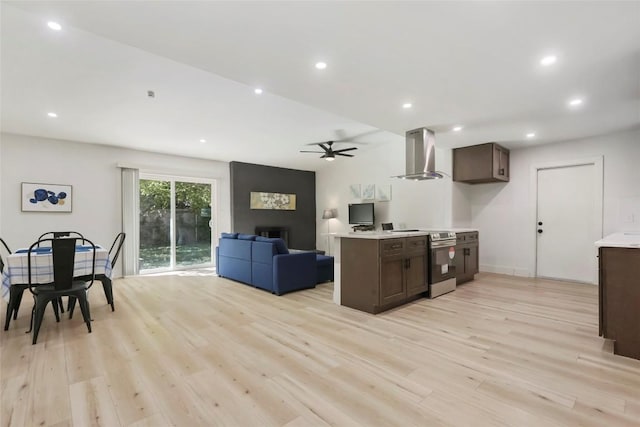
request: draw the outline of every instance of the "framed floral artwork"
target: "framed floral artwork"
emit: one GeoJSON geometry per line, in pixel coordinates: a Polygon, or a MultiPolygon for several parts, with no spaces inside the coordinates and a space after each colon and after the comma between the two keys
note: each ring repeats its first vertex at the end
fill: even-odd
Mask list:
{"type": "Polygon", "coordinates": [[[265,192],[250,192],[250,209],[259,209],[282,210],[296,210],[296,195],[294,194],[273,193],[265,192]]]}

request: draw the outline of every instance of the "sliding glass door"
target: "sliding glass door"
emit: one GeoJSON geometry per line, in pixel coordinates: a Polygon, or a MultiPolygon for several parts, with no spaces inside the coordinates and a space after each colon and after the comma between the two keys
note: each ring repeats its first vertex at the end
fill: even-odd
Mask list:
{"type": "Polygon", "coordinates": [[[212,240],[214,222],[212,205],[215,185],[214,181],[199,180],[187,178],[167,177],[140,174],[140,228],[139,269],[141,273],[211,266],[213,265],[212,240]]]}

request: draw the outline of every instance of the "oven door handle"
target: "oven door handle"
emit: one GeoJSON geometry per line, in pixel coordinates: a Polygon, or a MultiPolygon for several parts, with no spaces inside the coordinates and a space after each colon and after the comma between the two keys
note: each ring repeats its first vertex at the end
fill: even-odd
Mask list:
{"type": "Polygon", "coordinates": [[[438,241],[434,242],[431,242],[431,248],[436,248],[451,247],[455,247],[456,242],[454,241],[438,241]]]}

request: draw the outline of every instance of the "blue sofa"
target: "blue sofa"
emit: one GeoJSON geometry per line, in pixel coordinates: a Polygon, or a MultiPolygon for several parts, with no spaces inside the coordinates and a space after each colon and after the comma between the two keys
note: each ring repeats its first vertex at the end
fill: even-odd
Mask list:
{"type": "Polygon", "coordinates": [[[320,281],[333,280],[333,257],[328,257],[311,252],[303,252],[289,253],[283,240],[236,233],[222,233],[216,252],[217,275],[251,285],[255,287],[267,290],[278,295],[297,290],[312,288],[320,281]]]}

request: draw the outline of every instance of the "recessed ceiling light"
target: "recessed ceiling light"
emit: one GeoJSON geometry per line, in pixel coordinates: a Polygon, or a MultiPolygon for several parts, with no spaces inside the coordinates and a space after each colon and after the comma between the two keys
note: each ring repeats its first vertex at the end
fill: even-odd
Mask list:
{"type": "Polygon", "coordinates": [[[544,56],[540,61],[540,65],[545,66],[549,66],[555,64],[557,61],[557,57],[554,55],[544,56]]]}
{"type": "Polygon", "coordinates": [[[462,130],[464,128],[461,126],[456,126],[451,129],[455,132],[458,132],[462,130]]]}
{"type": "Polygon", "coordinates": [[[327,64],[324,62],[318,62],[315,64],[315,68],[322,70],[326,69],[327,68],[327,64]]]}
{"type": "Polygon", "coordinates": [[[49,115],[47,116],[54,118],[58,117],[58,115],[54,112],[50,112],[46,114],[49,115]]]}
{"type": "Polygon", "coordinates": [[[535,137],[537,135],[533,132],[530,132],[526,134],[526,138],[530,139],[535,137]]]}
{"type": "Polygon", "coordinates": [[[206,143],[206,139],[200,139],[199,142],[202,143],[206,143]]]}
{"type": "Polygon", "coordinates": [[[579,106],[583,104],[583,99],[579,98],[574,98],[568,101],[568,105],[571,107],[575,107],[579,106]]]}
{"type": "Polygon", "coordinates": [[[403,109],[408,109],[412,108],[412,103],[404,103],[402,106],[403,109]]]}
{"type": "Polygon", "coordinates": [[[53,21],[49,21],[47,24],[47,26],[51,29],[56,31],[60,31],[62,28],[62,26],[58,23],[53,21]]]}
{"type": "Polygon", "coordinates": [[[254,93],[258,95],[262,94],[263,92],[264,91],[260,88],[256,88],[255,90],[254,88],[254,93]]]}

